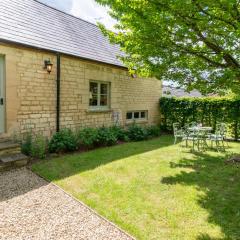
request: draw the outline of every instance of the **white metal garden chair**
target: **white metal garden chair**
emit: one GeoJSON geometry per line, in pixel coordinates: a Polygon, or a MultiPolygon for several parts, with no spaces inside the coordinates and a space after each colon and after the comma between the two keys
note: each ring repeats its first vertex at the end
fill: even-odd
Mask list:
{"type": "Polygon", "coordinates": [[[178,139],[178,138],[182,141],[185,136],[185,132],[183,128],[181,128],[179,123],[173,123],[174,140],[174,144],[176,144],[178,139]]]}
{"type": "Polygon", "coordinates": [[[211,134],[209,137],[210,142],[211,140],[211,147],[213,147],[214,142],[215,144],[215,145],[218,151],[221,149],[225,150],[225,147],[224,142],[226,138],[226,130],[227,132],[226,124],[224,123],[217,123],[216,125],[216,129],[214,134],[211,134]]]}

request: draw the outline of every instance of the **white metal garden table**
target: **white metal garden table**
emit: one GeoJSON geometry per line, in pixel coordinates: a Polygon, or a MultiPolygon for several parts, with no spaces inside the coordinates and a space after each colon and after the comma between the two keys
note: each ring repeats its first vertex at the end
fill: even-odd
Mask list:
{"type": "Polygon", "coordinates": [[[199,131],[204,131],[209,133],[210,132],[214,129],[211,127],[196,126],[194,127],[189,127],[188,130],[192,132],[199,131]]]}
{"type": "Polygon", "coordinates": [[[196,144],[199,151],[201,147],[203,149],[205,150],[208,146],[207,144],[207,140],[209,136],[209,135],[213,129],[212,128],[212,127],[194,126],[195,127],[190,127],[186,130],[188,130],[188,133],[185,139],[186,141],[186,146],[188,145],[188,141],[190,141],[193,143],[192,146],[192,147],[194,151],[195,147],[196,144]]]}

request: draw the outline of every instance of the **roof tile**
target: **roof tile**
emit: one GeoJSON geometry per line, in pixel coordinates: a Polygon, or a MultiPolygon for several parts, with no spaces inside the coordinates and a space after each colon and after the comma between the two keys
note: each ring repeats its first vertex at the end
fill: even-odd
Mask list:
{"type": "Polygon", "coordinates": [[[0,19],[0,40],[23,44],[43,49],[59,52],[83,58],[102,62],[119,66],[125,66],[117,57],[123,55],[118,45],[111,44],[98,27],[93,24],[55,9],[47,6],[35,0],[0,0],[0,10],[1,14],[0,19]]]}

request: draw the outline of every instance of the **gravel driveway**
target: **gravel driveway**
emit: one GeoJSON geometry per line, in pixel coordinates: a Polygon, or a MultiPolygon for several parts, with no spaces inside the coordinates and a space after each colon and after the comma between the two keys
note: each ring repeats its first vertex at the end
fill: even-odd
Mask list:
{"type": "Polygon", "coordinates": [[[100,217],[84,205],[74,199],[52,184],[47,182],[33,173],[29,170],[25,168],[21,169],[0,173],[0,239],[12,239],[16,240],[21,239],[41,239],[46,240],[51,239],[58,239],[56,240],[66,239],[70,240],[74,239],[95,240],[102,239],[106,240],[111,239],[128,240],[132,238],[107,221],[100,217]]]}

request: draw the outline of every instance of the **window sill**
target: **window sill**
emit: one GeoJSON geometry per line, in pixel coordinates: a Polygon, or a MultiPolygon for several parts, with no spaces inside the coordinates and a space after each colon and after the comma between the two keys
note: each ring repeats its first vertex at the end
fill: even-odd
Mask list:
{"type": "Polygon", "coordinates": [[[85,111],[88,113],[108,113],[114,111],[111,109],[89,109],[85,111]]]}
{"type": "Polygon", "coordinates": [[[141,119],[139,120],[126,120],[125,124],[128,125],[130,125],[134,123],[139,124],[140,124],[148,123],[148,120],[146,119],[141,119]]]}

